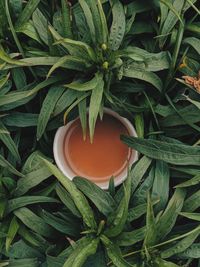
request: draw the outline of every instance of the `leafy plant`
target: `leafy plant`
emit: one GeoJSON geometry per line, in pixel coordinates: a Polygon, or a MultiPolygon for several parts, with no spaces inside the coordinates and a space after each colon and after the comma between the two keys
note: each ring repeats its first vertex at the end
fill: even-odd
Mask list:
{"type": "MultiPolygon", "coordinates": [[[[3,69],[10,69],[23,66],[52,65],[47,74],[47,78],[59,68],[77,71],[70,76],[70,82],[64,85],[66,88],[77,91],[77,101],[70,105],[64,115],[65,122],[69,111],[77,105],[79,105],[79,114],[81,114],[83,130],[86,131],[86,103],[85,98],[90,98],[89,111],[89,126],[91,141],[94,134],[95,124],[98,114],[102,112],[105,100],[114,103],[113,98],[110,92],[110,84],[125,77],[140,79],[145,80],[153,85],[158,91],[162,91],[162,82],[158,76],[150,71],[158,71],[169,68],[170,56],[168,52],[150,53],[140,48],[130,46],[126,39],[133,20],[126,19],[126,14],[123,6],[119,0],[109,2],[112,13],[112,19],[105,20],[106,18],[101,1],[98,0],[96,4],[94,1],[80,1],[72,10],[70,15],[69,5],[63,0],[59,18],[66,27],[62,28],[62,26],[55,23],[53,28],[50,22],[35,6],[39,3],[33,1],[33,6],[26,6],[21,15],[16,22],[15,28],[21,33],[24,24],[32,22],[27,22],[30,17],[30,11],[34,12],[32,16],[32,20],[34,29],[38,34],[42,42],[49,47],[49,52],[45,51],[45,57],[43,51],[38,51],[36,57],[30,56],[19,60],[11,59],[11,56],[2,50],[2,54],[1,58],[5,63],[3,69]],[[83,24],[87,24],[89,31],[83,31],[83,24]],[[77,22],[77,16],[82,17],[81,22],[77,22]],[[51,43],[48,42],[50,37],[51,43]],[[71,16],[74,18],[72,21],[71,16]]],[[[37,138],[40,139],[44,131],[38,129],[37,138]]],[[[47,125],[40,118],[38,127],[47,125]]],[[[48,96],[47,99],[54,100],[54,96],[48,96]]],[[[57,93],[55,93],[57,98],[61,96],[57,93]]],[[[7,6],[7,14],[9,10],[7,6]]],[[[74,95],[74,91],[70,92],[74,95]]],[[[46,114],[45,118],[48,118],[46,114]]]]}
{"type": "Polygon", "coordinates": [[[0,1],[0,36],[1,40],[0,53],[0,266],[26,267],[117,266],[153,267],[200,266],[199,239],[200,230],[199,219],[199,211],[200,119],[198,83],[198,73],[200,69],[199,26],[199,2],[194,0],[152,1],[141,0],[129,1],[108,0],[64,1],[30,0],[26,2],[20,0],[0,1]],[[84,135],[87,129],[87,110],[89,106],[89,132],[92,140],[95,129],[95,123],[98,115],[103,116],[103,106],[108,106],[125,116],[134,124],[139,138],[123,136],[121,141],[140,152],[140,158],[130,169],[126,183],[115,189],[111,178],[109,191],[104,191],[86,179],[76,177],[72,182],[65,177],[53,163],[52,146],[55,130],[67,120],[80,116],[84,135]]]}

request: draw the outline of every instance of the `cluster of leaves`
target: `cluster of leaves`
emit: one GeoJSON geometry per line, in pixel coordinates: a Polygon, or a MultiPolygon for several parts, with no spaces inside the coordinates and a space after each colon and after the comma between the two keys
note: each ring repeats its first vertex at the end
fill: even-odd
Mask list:
{"type": "Polygon", "coordinates": [[[200,97],[198,92],[181,79],[182,74],[197,77],[200,66],[200,25],[198,0],[137,0],[127,3],[117,0],[95,0],[65,1],[30,0],[26,2],[20,0],[0,1],[0,194],[0,266],[25,267],[117,266],[154,267],[200,266],[200,213],[200,186],[200,97]],[[98,114],[102,116],[104,106],[109,106],[130,119],[135,126],[139,138],[122,136],[122,141],[141,153],[141,157],[131,169],[124,185],[115,190],[112,178],[107,193],[85,179],[77,177],[71,182],[52,164],[52,144],[55,131],[67,118],[72,119],[79,113],[84,135],[87,129],[87,107],[89,107],[89,131],[92,139],[98,114]]]}

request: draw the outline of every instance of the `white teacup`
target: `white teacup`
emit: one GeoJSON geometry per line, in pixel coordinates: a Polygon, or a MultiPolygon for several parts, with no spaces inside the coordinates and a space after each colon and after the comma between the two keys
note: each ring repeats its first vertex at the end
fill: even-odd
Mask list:
{"type": "MultiPolygon", "coordinates": [[[[66,177],[67,178],[71,180],[76,176],[77,176],[75,172],[71,169],[67,162],[65,158],[64,151],[64,142],[66,134],[69,128],[74,121],[74,120],[68,123],[64,126],[60,127],[57,131],[54,139],[53,150],[55,160],[58,167],[66,177]]],[[[128,132],[130,136],[138,137],[137,136],[135,129],[128,119],[125,118],[119,115],[119,114],[108,108],[104,108],[104,114],[107,114],[112,116],[117,119],[124,125],[128,132]]],[[[128,166],[131,166],[138,159],[138,155],[137,151],[133,150],[131,150],[131,154],[129,160],[127,160],[127,168],[124,168],[120,174],[114,177],[114,182],[115,186],[117,186],[124,182],[125,178],[126,180],[127,174],[128,166]]],[[[106,190],[109,186],[109,181],[105,181],[107,182],[96,183],[99,187],[106,190]]]]}

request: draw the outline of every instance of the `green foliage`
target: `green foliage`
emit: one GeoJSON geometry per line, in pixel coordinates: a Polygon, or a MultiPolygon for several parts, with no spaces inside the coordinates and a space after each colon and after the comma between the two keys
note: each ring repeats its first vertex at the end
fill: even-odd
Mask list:
{"type": "Polygon", "coordinates": [[[200,215],[199,211],[200,183],[200,98],[198,89],[185,82],[180,76],[192,76],[197,80],[200,67],[200,35],[199,2],[194,0],[179,0],[163,1],[137,0],[133,1],[105,0],[56,1],[36,0],[23,1],[19,0],[0,1],[0,212],[0,266],[19,267],[92,267],[120,266],[147,267],[161,267],[200,266],[200,215]],[[102,116],[102,106],[110,107],[129,119],[135,126],[139,138],[123,136],[121,140],[140,153],[138,161],[130,169],[125,183],[118,188],[114,188],[114,178],[110,180],[109,191],[104,191],[86,179],[77,177],[71,182],[53,164],[52,146],[54,135],[57,128],[63,125],[63,120],[68,121],[80,115],[84,135],[89,125],[91,142],[95,133],[95,125],[98,115],[102,116]]]}

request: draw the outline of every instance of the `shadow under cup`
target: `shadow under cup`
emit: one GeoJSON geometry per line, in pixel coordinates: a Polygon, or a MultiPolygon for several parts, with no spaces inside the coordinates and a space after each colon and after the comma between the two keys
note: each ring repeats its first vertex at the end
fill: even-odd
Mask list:
{"type": "Polygon", "coordinates": [[[138,153],[120,142],[119,137],[115,131],[115,127],[119,124],[120,129],[124,129],[122,134],[127,134],[131,136],[137,136],[133,126],[126,118],[122,117],[117,113],[108,108],[104,108],[104,115],[105,121],[103,118],[104,127],[102,130],[101,122],[97,122],[96,131],[96,137],[94,133],[94,142],[92,145],[89,141],[89,136],[84,142],[81,128],[78,130],[74,127],[82,127],[77,122],[78,118],[70,122],[66,125],[58,129],[55,136],[53,150],[56,163],[58,167],[68,179],[72,180],[76,176],[82,176],[95,183],[103,189],[108,189],[110,177],[114,175],[114,183],[116,187],[126,179],[128,166],[131,166],[138,158],[138,153]],[[83,171],[80,159],[83,159],[84,163],[90,167],[87,171],[83,171]],[[102,141],[101,130],[107,131],[108,130],[105,140],[102,141]],[[120,162],[120,165],[117,165],[117,159],[124,154],[124,160],[120,162]],[[119,151],[113,147],[115,141],[116,141],[121,150],[119,151]],[[109,154],[113,156],[108,160],[111,162],[107,162],[106,158],[109,154]],[[110,118],[110,126],[108,121],[105,120],[110,118]],[[95,163],[95,157],[99,160],[95,163]],[[82,145],[82,150],[78,147],[82,145]],[[119,169],[111,169],[116,167],[119,169]],[[116,153],[122,153],[119,155],[116,153]],[[96,169],[98,173],[95,173],[96,169]],[[77,165],[77,161],[79,161],[77,165]]]}

